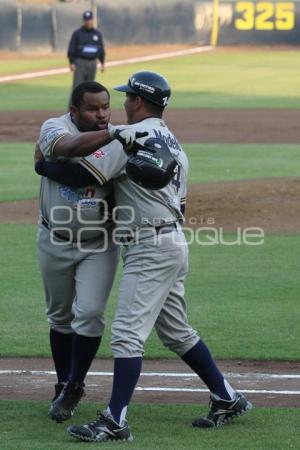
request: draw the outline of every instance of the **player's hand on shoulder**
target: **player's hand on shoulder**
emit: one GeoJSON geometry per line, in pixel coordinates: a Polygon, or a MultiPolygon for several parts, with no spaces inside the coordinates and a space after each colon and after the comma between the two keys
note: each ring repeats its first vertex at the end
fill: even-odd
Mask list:
{"type": "Polygon", "coordinates": [[[137,130],[131,126],[123,126],[125,125],[116,126],[110,125],[108,130],[111,138],[113,139],[117,139],[122,145],[124,149],[127,153],[130,153],[130,151],[133,147],[137,140],[148,135],[147,131],[143,132],[137,130]]]}

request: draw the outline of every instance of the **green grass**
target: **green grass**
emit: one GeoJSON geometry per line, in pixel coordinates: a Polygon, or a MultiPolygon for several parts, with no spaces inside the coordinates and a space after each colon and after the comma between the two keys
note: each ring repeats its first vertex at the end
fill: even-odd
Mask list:
{"type": "MultiPolygon", "coordinates": [[[[299,81],[300,59],[298,50],[278,51],[259,50],[251,52],[238,51],[231,53],[215,52],[151,62],[131,64],[127,66],[109,68],[104,74],[98,74],[99,80],[110,89],[115,85],[126,82],[129,76],[136,71],[145,70],[159,71],[169,79],[173,91],[172,100],[169,104],[171,108],[291,108],[298,109],[300,104],[300,88],[299,81]]],[[[68,101],[72,75],[66,74],[0,85],[1,110],[65,109],[68,101]]],[[[125,98],[122,94],[112,91],[112,107],[122,107],[125,98]]],[[[49,60],[49,64],[54,64],[55,60],[49,60]]],[[[29,62],[25,60],[28,68],[29,62]]]]}
{"type": "Polygon", "coordinates": [[[33,163],[34,145],[33,143],[0,143],[0,165],[1,169],[0,176],[0,201],[8,201],[35,198],[39,196],[39,189],[40,177],[34,173],[33,163]]]}
{"type": "Polygon", "coordinates": [[[68,62],[66,57],[58,56],[41,56],[29,58],[11,58],[7,59],[3,58],[0,62],[0,76],[3,76],[28,72],[35,71],[67,67],[68,62]]]}
{"type": "Polygon", "coordinates": [[[299,145],[275,144],[185,144],[184,147],[189,158],[190,163],[189,184],[221,181],[238,180],[266,177],[275,177],[300,176],[300,156],[299,145]]]}
{"type": "MultiPolygon", "coordinates": [[[[299,423],[300,417],[300,410],[283,408],[269,409],[265,408],[255,409],[245,416],[218,430],[199,430],[191,427],[191,420],[206,412],[206,407],[194,405],[172,404],[132,404],[129,410],[128,417],[134,438],[133,442],[129,444],[119,443],[90,443],[86,445],[90,449],[96,449],[127,448],[141,450],[184,450],[188,449],[225,450],[281,450],[298,449],[300,445],[299,423]]],[[[18,448],[24,450],[52,450],[83,449],[84,444],[70,437],[66,432],[66,425],[58,425],[47,418],[48,403],[40,401],[1,401],[0,402],[0,421],[4,425],[1,435],[1,450],[14,450],[18,448]],[[20,416],[22,420],[16,420],[20,416]]],[[[81,424],[94,419],[96,410],[100,406],[93,404],[82,403],[71,423],[81,424]]]]}
{"type": "MultiPolygon", "coordinates": [[[[258,247],[252,246],[200,246],[195,244],[190,247],[190,271],[186,286],[189,316],[192,324],[209,345],[215,356],[219,358],[286,359],[299,359],[299,350],[300,340],[299,331],[300,311],[298,306],[299,284],[300,236],[295,235],[287,236],[267,236],[264,245],[258,247]]],[[[1,326],[0,356],[49,356],[48,327],[44,313],[44,296],[39,273],[35,244],[35,226],[0,224],[0,246],[4,263],[0,274],[1,296],[0,308],[1,326]]],[[[107,328],[99,356],[110,356],[110,326],[117,297],[117,287],[120,274],[119,272],[107,310],[107,328]]],[[[163,349],[154,333],[146,344],[146,357],[174,357],[167,349],[163,349]]],[[[226,239],[232,239],[233,235],[226,235],[226,239]]]]}
{"type": "MultiPolygon", "coordinates": [[[[278,144],[274,145],[242,144],[188,144],[183,145],[189,157],[190,167],[189,182],[192,184],[218,181],[235,180],[263,177],[269,177],[300,176],[300,154],[298,145],[288,145],[278,144]]],[[[39,178],[33,170],[33,158],[34,144],[28,143],[0,143],[0,165],[2,169],[0,175],[0,201],[6,201],[36,198],[39,193],[39,178]]]]}

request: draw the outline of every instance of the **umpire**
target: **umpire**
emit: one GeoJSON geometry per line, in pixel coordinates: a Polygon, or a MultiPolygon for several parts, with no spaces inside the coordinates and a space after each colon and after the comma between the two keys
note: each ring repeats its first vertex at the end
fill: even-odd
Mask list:
{"type": "Polygon", "coordinates": [[[74,31],[69,44],[68,51],[68,57],[70,64],[70,70],[74,73],[73,82],[73,89],[82,82],[87,81],[94,81],[95,79],[97,64],[97,60],[99,59],[101,63],[101,72],[104,72],[105,68],[105,50],[102,35],[100,31],[94,28],[94,19],[92,11],[85,11],[83,14],[83,26],[80,28],[74,31]]]}

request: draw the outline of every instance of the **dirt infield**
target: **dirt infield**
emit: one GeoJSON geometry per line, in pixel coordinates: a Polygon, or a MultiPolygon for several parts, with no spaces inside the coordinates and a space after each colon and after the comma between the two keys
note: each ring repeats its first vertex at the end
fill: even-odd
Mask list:
{"type": "Polygon", "coordinates": [[[300,177],[298,178],[271,178],[251,180],[200,184],[189,186],[187,202],[187,225],[199,227],[212,225],[212,218],[214,227],[221,227],[226,231],[235,231],[239,228],[254,227],[260,227],[267,233],[300,233],[300,177]],[[194,218],[198,219],[195,224],[194,218]]]}
{"type": "MultiPolygon", "coordinates": [[[[166,111],[165,116],[170,128],[176,130],[176,135],[181,142],[190,143],[300,143],[300,110],[287,110],[283,109],[273,110],[267,109],[251,110],[203,109],[171,109],[166,111]]],[[[63,111],[26,111],[6,112],[0,111],[0,142],[31,142],[37,139],[41,125],[46,119],[63,114],[63,111]]],[[[125,115],[122,110],[114,110],[112,116],[112,123],[126,123],[125,115]]]]}
{"type": "MultiPolygon", "coordinates": [[[[193,228],[212,226],[228,231],[236,232],[238,228],[253,227],[263,228],[266,233],[298,233],[300,229],[300,177],[298,178],[276,178],[218,183],[200,184],[189,186],[186,220],[186,226],[193,228]]],[[[37,223],[38,215],[38,200],[26,200],[24,201],[6,202],[0,203],[0,223],[37,223]]]]}
{"type": "MultiPolygon", "coordinates": [[[[291,362],[245,361],[219,361],[219,365],[228,380],[239,390],[245,392],[250,401],[256,406],[271,407],[298,407],[300,390],[300,363],[291,362]]],[[[208,400],[208,393],[204,384],[200,382],[198,377],[180,360],[145,360],[143,364],[143,371],[137,386],[134,397],[134,401],[143,402],[179,403],[193,403],[206,404],[208,400]]],[[[0,399],[13,399],[50,400],[53,394],[53,386],[56,381],[52,362],[48,359],[9,359],[0,359],[0,399]]],[[[96,359],[93,363],[87,378],[87,398],[83,401],[95,401],[104,402],[108,401],[112,383],[113,361],[96,359]]]]}

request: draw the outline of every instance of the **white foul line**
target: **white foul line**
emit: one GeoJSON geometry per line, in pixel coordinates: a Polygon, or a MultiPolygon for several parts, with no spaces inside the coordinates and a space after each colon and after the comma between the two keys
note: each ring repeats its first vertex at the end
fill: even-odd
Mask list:
{"type": "MultiPolygon", "coordinates": [[[[141,62],[153,61],[154,60],[165,59],[179,56],[183,56],[210,51],[214,48],[210,46],[204,46],[202,47],[197,47],[189,49],[175,51],[139,57],[130,58],[122,60],[111,61],[106,63],[106,66],[109,67],[119,66],[141,62]]],[[[29,79],[54,75],[64,74],[70,72],[69,68],[61,68],[59,69],[54,69],[34,72],[22,73],[23,74],[4,76],[0,77],[0,83],[29,79]]]]}
{"type": "MultiPolygon", "coordinates": [[[[241,374],[237,373],[225,373],[224,376],[232,378],[248,378],[279,379],[300,379],[300,374],[280,374],[258,373],[245,373],[241,374]]],[[[170,372],[142,372],[140,376],[151,377],[164,377],[187,378],[198,378],[198,375],[194,373],[184,373],[180,372],[176,373],[170,372]]],[[[25,374],[34,375],[55,375],[57,372],[53,371],[25,370],[9,369],[0,370],[0,375],[10,375],[8,374],[17,375],[25,374]]],[[[90,376],[113,376],[113,372],[90,371],[88,374],[90,376]]]]}
{"type": "MultiPolygon", "coordinates": [[[[197,392],[208,393],[210,390],[203,388],[179,388],[157,387],[137,387],[135,391],[170,392],[197,392]]],[[[250,378],[262,378],[266,379],[271,378],[288,379],[296,379],[300,378],[300,375],[294,374],[280,374],[254,373],[240,374],[234,373],[236,374],[225,374],[225,376],[230,376],[234,375],[236,378],[248,376],[250,378]]],[[[0,375],[56,375],[56,371],[28,370],[6,369],[0,370],[0,375]]],[[[196,374],[190,373],[155,372],[142,372],[140,376],[149,377],[168,377],[187,378],[198,377],[196,374]]],[[[300,391],[288,390],[269,390],[239,389],[239,391],[244,393],[259,394],[291,395],[300,395],[300,391]]],[[[87,373],[90,376],[113,376],[113,372],[94,372],[92,371],[87,373]]]]}
{"type": "MultiPolygon", "coordinates": [[[[156,387],[136,387],[136,389],[134,390],[141,391],[148,391],[169,392],[201,392],[206,393],[210,391],[208,389],[194,388],[196,389],[190,388],[168,388],[162,387],[164,388],[156,387]]],[[[300,391],[293,391],[287,390],[283,391],[271,390],[256,390],[242,389],[238,389],[239,392],[248,393],[258,394],[262,394],[293,395],[300,395],[300,391]]]]}

